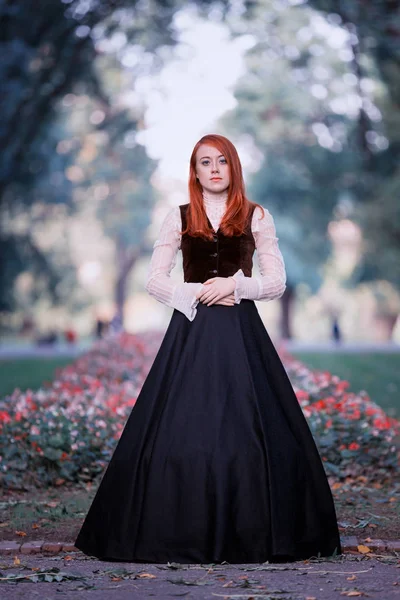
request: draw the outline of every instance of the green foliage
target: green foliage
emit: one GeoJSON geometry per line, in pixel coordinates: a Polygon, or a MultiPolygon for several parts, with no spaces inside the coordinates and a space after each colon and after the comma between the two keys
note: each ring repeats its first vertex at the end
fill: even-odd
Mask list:
{"type": "Polygon", "coordinates": [[[313,0],[295,6],[286,4],[279,6],[269,0],[259,0],[252,4],[246,23],[233,23],[237,33],[251,33],[257,42],[247,54],[247,71],[236,89],[237,107],[223,122],[226,129],[235,133],[239,141],[251,138],[262,155],[259,169],[250,181],[249,192],[253,199],[270,208],[276,218],[278,234],[286,259],[289,285],[305,280],[314,291],[318,287],[322,264],[326,259],[329,248],[326,231],[329,220],[348,216],[361,223],[367,243],[363,263],[353,275],[352,283],[378,278],[387,279],[399,287],[400,246],[397,219],[400,135],[399,78],[398,10],[393,2],[340,2],[313,0]],[[355,101],[362,102],[357,109],[355,101]]]}
{"type": "MultiPolygon", "coordinates": [[[[134,48],[153,53],[150,68],[158,67],[162,63],[155,51],[159,46],[174,43],[170,23],[181,2],[170,2],[132,3],[127,0],[97,0],[91,4],[78,1],[42,0],[40,6],[27,4],[24,0],[2,3],[0,7],[0,24],[3,34],[0,45],[4,59],[0,67],[0,81],[2,89],[2,117],[0,125],[0,244],[2,258],[0,269],[0,311],[12,311],[16,305],[14,285],[17,277],[26,270],[34,275],[33,299],[49,294],[53,303],[64,300],[63,293],[66,279],[70,288],[75,284],[65,247],[60,265],[60,254],[53,261],[54,247],[46,252],[38,245],[33,227],[21,233],[13,224],[19,216],[32,210],[31,218],[38,205],[64,205],[71,211],[74,186],[66,174],[69,166],[76,161],[79,145],[73,143],[69,152],[59,152],[58,148],[68,134],[68,126],[60,120],[61,100],[73,91],[91,96],[95,100],[109,107],[109,96],[103,92],[102,72],[97,69],[97,43],[100,39],[111,46],[117,34],[123,41],[118,50],[120,59],[134,48]]],[[[46,220],[45,210],[41,210],[41,219],[46,220]]],[[[118,114],[106,121],[118,120],[118,114]]]]}

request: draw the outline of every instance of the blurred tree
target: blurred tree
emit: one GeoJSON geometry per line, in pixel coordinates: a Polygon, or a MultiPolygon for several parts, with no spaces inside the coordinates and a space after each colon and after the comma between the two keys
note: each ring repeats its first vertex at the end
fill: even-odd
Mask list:
{"type": "MultiPolygon", "coordinates": [[[[139,58],[138,70],[142,73],[153,71],[162,65],[166,53],[162,50],[175,43],[172,21],[177,10],[184,5],[183,0],[152,0],[147,2],[124,0],[39,0],[35,3],[28,3],[24,0],[1,0],[0,5],[0,47],[3,58],[0,65],[1,103],[2,118],[0,124],[0,244],[2,254],[0,269],[0,311],[11,311],[15,303],[13,284],[17,276],[25,269],[41,274],[41,280],[46,281],[53,300],[57,302],[60,278],[49,257],[38,245],[29,228],[25,228],[24,237],[17,235],[10,222],[10,215],[31,210],[36,203],[39,194],[42,204],[71,203],[71,184],[75,182],[68,176],[80,147],[73,142],[68,152],[59,149],[66,141],[57,123],[60,103],[72,93],[87,94],[96,99],[107,113],[107,122],[118,117],[118,107],[111,105],[108,94],[103,91],[102,71],[98,67],[98,59],[105,51],[114,53],[120,62],[128,66],[139,58]]],[[[199,0],[195,3],[206,11],[212,0],[199,0]]]]}
{"type": "Polygon", "coordinates": [[[237,107],[223,122],[225,127],[236,132],[239,142],[250,149],[255,164],[260,163],[250,182],[249,196],[269,208],[275,219],[278,233],[287,268],[287,288],[281,300],[282,310],[282,336],[290,338],[290,310],[295,288],[299,282],[306,282],[312,291],[316,291],[321,283],[322,268],[331,248],[325,232],[344,191],[351,194],[358,181],[354,174],[360,159],[354,140],[355,123],[349,115],[341,113],[337,108],[352,91],[353,80],[346,80],[346,65],[338,55],[338,48],[345,42],[339,38],[334,47],[330,46],[328,33],[333,34],[335,28],[309,7],[283,7],[277,12],[275,2],[264,0],[253,13],[254,22],[249,22],[249,32],[255,36],[256,43],[247,54],[247,71],[238,84],[236,91],[237,107]]]}
{"type": "Polygon", "coordinates": [[[140,256],[150,251],[145,234],[151,220],[152,209],[157,198],[150,180],[158,163],[149,158],[144,147],[136,142],[135,129],[132,129],[132,122],[124,113],[120,113],[118,120],[105,121],[104,130],[110,138],[116,140],[111,144],[106,144],[91,165],[92,174],[90,184],[95,186],[101,185],[106,186],[97,212],[106,234],[114,241],[116,262],[115,269],[115,299],[116,311],[123,321],[128,277],[140,256]],[[117,134],[116,129],[124,132],[123,137],[117,134]]]}
{"type": "MultiPolygon", "coordinates": [[[[144,47],[151,52],[161,45],[174,43],[170,23],[180,3],[154,0],[148,3],[125,0],[96,0],[90,3],[79,0],[41,0],[33,4],[27,3],[23,0],[4,0],[0,4],[0,37],[3,59],[0,68],[0,80],[2,84],[2,118],[0,126],[0,204],[4,198],[3,193],[9,183],[19,180],[22,170],[26,168],[25,161],[30,162],[29,152],[36,139],[45,132],[57,109],[57,101],[80,82],[84,84],[85,91],[107,103],[107,97],[103,92],[95,60],[98,51],[96,43],[100,38],[114,40],[121,50],[133,43],[144,47]]],[[[152,58],[155,62],[161,58],[154,53],[152,58]]]]}
{"type": "MultiPolygon", "coordinates": [[[[239,143],[253,150],[254,163],[261,162],[249,185],[252,198],[270,208],[276,218],[278,233],[287,264],[288,286],[282,300],[283,316],[282,335],[290,337],[290,305],[296,283],[305,281],[314,292],[318,288],[330,247],[326,233],[329,221],[335,218],[350,217],[362,221],[358,207],[363,207],[366,237],[373,224],[365,219],[369,199],[376,199],[376,191],[396,165],[397,144],[387,146],[385,115],[390,118],[391,111],[382,112],[382,104],[387,103],[386,90],[369,56],[358,57],[365,69],[362,80],[355,66],[355,36],[352,28],[344,26],[332,3],[332,14],[320,13],[305,3],[295,6],[284,3],[279,7],[270,0],[258,0],[253,5],[245,25],[242,20],[231,25],[236,34],[251,33],[257,42],[247,54],[247,70],[236,90],[238,106],[224,121],[225,128],[236,132],[239,143]]],[[[395,253],[396,225],[393,232],[391,250],[395,253]]],[[[391,243],[385,236],[380,243],[391,243]]],[[[393,270],[385,276],[394,277],[393,270]]]]}
{"type": "Polygon", "coordinates": [[[360,184],[354,216],[362,226],[366,237],[365,251],[361,263],[353,274],[350,284],[378,279],[387,279],[400,289],[400,218],[399,207],[400,171],[398,167],[400,160],[400,3],[396,0],[384,0],[380,2],[353,0],[309,0],[309,4],[326,13],[350,33],[349,46],[351,53],[350,69],[357,80],[357,92],[361,100],[358,115],[359,128],[358,133],[359,144],[363,152],[364,160],[360,166],[359,177],[360,184]],[[376,109],[371,111],[372,106],[369,92],[372,78],[380,79],[385,91],[375,98],[376,109]]]}

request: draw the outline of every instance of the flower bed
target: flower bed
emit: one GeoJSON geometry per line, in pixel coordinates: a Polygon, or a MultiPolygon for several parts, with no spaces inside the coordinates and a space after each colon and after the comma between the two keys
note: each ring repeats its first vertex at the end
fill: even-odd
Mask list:
{"type": "MultiPolygon", "coordinates": [[[[12,395],[0,400],[0,482],[3,486],[14,489],[60,485],[70,482],[86,482],[101,474],[109,460],[159,347],[162,337],[159,332],[137,335],[123,334],[115,338],[97,342],[93,349],[68,366],[59,370],[54,381],[36,391],[21,392],[18,388],[12,395]]],[[[338,478],[364,476],[378,480],[386,479],[399,472],[399,454],[394,437],[400,433],[399,421],[388,417],[363,391],[357,394],[347,392],[348,383],[327,372],[313,372],[288,354],[282,358],[302,408],[318,446],[328,474],[338,478]]]]}
{"type": "Polygon", "coordinates": [[[400,468],[400,420],[387,416],[382,408],[372,401],[367,392],[361,391],[356,393],[347,391],[350,384],[327,371],[313,371],[302,363],[291,356],[282,354],[282,359],[297,396],[320,452],[327,474],[343,479],[367,476],[370,480],[383,481],[399,474],[400,468]]]}

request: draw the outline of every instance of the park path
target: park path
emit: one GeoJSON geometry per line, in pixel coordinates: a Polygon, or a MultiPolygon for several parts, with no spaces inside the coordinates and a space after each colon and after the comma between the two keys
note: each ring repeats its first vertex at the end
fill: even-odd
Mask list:
{"type": "Polygon", "coordinates": [[[0,360],[7,360],[17,358],[49,358],[74,357],[84,353],[90,349],[92,345],[91,343],[84,343],[80,344],[69,345],[65,344],[45,345],[41,346],[20,344],[0,344],[0,360]]]}
{"type": "Polygon", "coordinates": [[[33,575],[56,568],[70,578],[61,581],[29,583],[10,583],[0,582],[0,597],[4,600],[18,600],[26,597],[46,599],[61,598],[72,599],[79,595],[79,600],[130,600],[182,598],[189,600],[278,600],[337,600],[349,597],[357,597],[381,600],[398,600],[400,596],[400,558],[393,556],[363,556],[347,554],[334,558],[280,564],[216,565],[155,565],[98,561],[79,553],[53,557],[33,556],[21,557],[20,565],[14,565],[14,556],[0,557],[0,571],[3,578],[10,574],[33,575]]]}
{"type": "MultiPolygon", "coordinates": [[[[347,353],[382,353],[387,354],[396,353],[400,353],[400,344],[394,343],[350,342],[336,343],[333,341],[317,342],[313,342],[294,340],[276,340],[276,347],[284,349],[289,352],[347,353]]],[[[88,341],[74,345],[58,344],[47,346],[39,346],[27,344],[0,344],[0,360],[19,358],[50,358],[69,356],[72,358],[88,351],[92,347],[93,342],[88,341]]]]}

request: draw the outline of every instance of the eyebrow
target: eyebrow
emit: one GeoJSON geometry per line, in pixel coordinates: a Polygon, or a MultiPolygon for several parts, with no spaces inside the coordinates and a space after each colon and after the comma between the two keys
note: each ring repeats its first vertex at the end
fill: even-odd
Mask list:
{"type": "MultiPolygon", "coordinates": [[[[200,160],[201,160],[205,158],[211,158],[208,156],[204,156],[199,159],[200,160]]],[[[221,155],[218,156],[218,158],[223,157],[225,158],[225,156],[221,154],[221,155]]]]}

